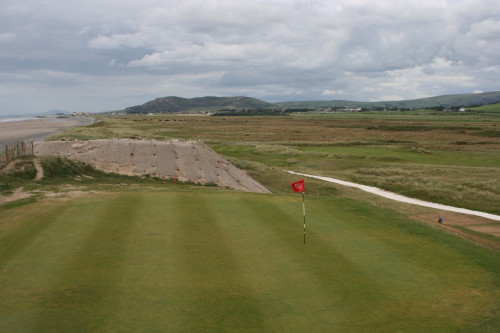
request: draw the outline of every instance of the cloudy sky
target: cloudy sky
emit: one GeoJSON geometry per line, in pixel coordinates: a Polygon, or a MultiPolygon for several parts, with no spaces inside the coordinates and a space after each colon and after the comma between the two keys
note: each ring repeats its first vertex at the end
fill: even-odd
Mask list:
{"type": "Polygon", "coordinates": [[[141,104],[157,97],[248,96],[268,101],[319,100],[343,99],[361,101],[411,99],[445,94],[483,92],[500,90],[500,1],[492,0],[84,0],[0,0],[0,114],[35,112],[44,112],[52,109],[97,112],[141,104]]]}

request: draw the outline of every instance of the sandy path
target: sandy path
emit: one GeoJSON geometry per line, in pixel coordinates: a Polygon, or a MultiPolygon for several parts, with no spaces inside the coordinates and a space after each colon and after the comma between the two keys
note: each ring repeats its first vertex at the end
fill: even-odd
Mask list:
{"type": "Polygon", "coordinates": [[[378,188],[340,180],[328,177],[318,176],[294,172],[287,170],[289,173],[317,179],[350,187],[354,187],[373,194],[397,201],[442,210],[477,216],[497,221],[500,221],[500,216],[488,213],[477,211],[430,202],[408,197],[378,188]]]}
{"type": "Polygon", "coordinates": [[[33,163],[36,170],[36,173],[35,180],[41,180],[44,176],[44,172],[40,159],[36,158],[34,160],[33,158],[33,163]]]}

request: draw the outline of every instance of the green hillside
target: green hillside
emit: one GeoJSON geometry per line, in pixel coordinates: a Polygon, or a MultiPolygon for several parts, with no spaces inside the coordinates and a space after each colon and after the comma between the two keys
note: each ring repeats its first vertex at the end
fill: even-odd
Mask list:
{"type": "Polygon", "coordinates": [[[500,91],[475,94],[466,94],[446,95],[419,99],[395,101],[369,102],[363,102],[340,100],[292,101],[292,102],[269,103],[258,99],[240,96],[238,97],[217,97],[211,96],[192,98],[190,99],[172,96],[168,97],[157,98],[144,104],[126,108],[124,112],[131,114],[142,114],[155,113],[159,114],[178,113],[186,113],[211,112],[225,109],[234,110],[261,110],[266,109],[272,113],[271,109],[290,109],[313,108],[359,108],[376,109],[397,108],[412,109],[460,106],[469,106],[486,105],[500,102],[500,91]]]}
{"type": "Polygon", "coordinates": [[[213,111],[223,109],[260,109],[273,107],[273,104],[249,97],[216,97],[209,96],[205,97],[201,97],[188,99],[179,97],[168,97],[158,98],[145,104],[127,108],[123,111],[133,114],[156,113],[184,113],[206,111],[213,111]]]}
{"type": "Polygon", "coordinates": [[[340,100],[308,101],[301,101],[277,103],[279,106],[287,108],[320,107],[354,107],[374,109],[375,108],[425,108],[440,107],[463,106],[485,105],[500,102],[500,91],[492,92],[473,94],[463,94],[445,95],[433,97],[409,100],[372,102],[360,102],[340,100]]]}

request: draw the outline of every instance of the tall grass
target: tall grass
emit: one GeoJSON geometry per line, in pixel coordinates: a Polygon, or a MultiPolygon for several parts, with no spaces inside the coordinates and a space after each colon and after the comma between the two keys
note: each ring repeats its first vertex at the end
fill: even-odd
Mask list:
{"type": "Polygon", "coordinates": [[[430,167],[420,166],[416,168],[409,166],[395,166],[382,166],[361,168],[349,174],[352,179],[360,183],[369,184],[406,195],[466,208],[481,210],[496,214],[500,213],[499,201],[500,203],[500,181],[497,168],[464,168],[447,166],[443,167],[430,167]]]}
{"type": "Polygon", "coordinates": [[[36,175],[36,170],[32,161],[32,157],[21,157],[13,161],[7,166],[0,170],[0,194],[10,194],[15,189],[27,184],[31,183],[34,179],[36,175]]]}
{"type": "Polygon", "coordinates": [[[279,145],[261,145],[255,145],[255,150],[260,153],[270,154],[282,156],[299,157],[327,157],[328,155],[327,153],[315,152],[309,152],[300,150],[289,146],[279,145]]]}
{"type": "Polygon", "coordinates": [[[50,178],[62,178],[73,177],[82,175],[91,174],[95,173],[96,171],[93,166],[89,164],[77,161],[70,160],[64,157],[56,156],[45,156],[41,158],[41,162],[44,172],[44,176],[50,178]]]}

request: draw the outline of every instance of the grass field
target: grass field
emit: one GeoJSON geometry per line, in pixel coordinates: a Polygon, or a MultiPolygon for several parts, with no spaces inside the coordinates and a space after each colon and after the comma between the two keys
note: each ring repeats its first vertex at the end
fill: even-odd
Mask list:
{"type": "Polygon", "coordinates": [[[344,198],[326,197],[307,198],[308,224],[308,244],[302,245],[301,197],[297,195],[260,195],[212,189],[196,190],[182,187],[177,190],[169,188],[144,191],[106,193],[67,200],[45,200],[0,211],[0,332],[333,332],[495,332],[500,326],[499,253],[482,248],[386,209],[344,198]]]}
{"type": "Polygon", "coordinates": [[[378,187],[408,196],[434,202],[500,215],[500,114],[498,105],[490,105],[464,112],[408,111],[340,113],[332,114],[297,114],[287,117],[214,117],[190,115],[135,116],[129,117],[102,118],[102,122],[83,128],[75,128],[53,137],[71,139],[118,138],[131,137],[164,140],[173,138],[202,140],[276,193],[283,193],[282,177],[268,168],[287,169],[304,173],[331,177],[378,187]]]}
{"type": "MultiPolygon", "coordinates": [[[[271,190],[274,194],[251,194],[156,179],[107,175],[86,166],[59,159],[42,159],[47,177],[34,181],[36,171],[27,158],[25,170],[0,175],[0,195],[10,195],[21,188],[35,196],[0,205],[0,332],[404,332],[497,332],[500,325],[500,252],[475,245],[430,223],[415,221],[411,216],[426,216],[430,211],[374,197],[352,189],[307,179],[308,244],[302,244],[302,196],[290,194],[289,182],[297,179],[282,170],[287,169],[370,184],[423,199],[500,214],[500,147],[498,107],[463,113],[439,113],[419,111],[337,114],[300,114],[289,117],[238,117],[170,116],[105,118],[89,127],[72,129],[52,138],[85,139],[133,137],[164,140],[173,138],[202,140],[271,190]],[[59,199],[42,198],[57,194],[59,199]]],[[[497,244],[499,238],[449,224],[448,228],[497,244]]]]}

